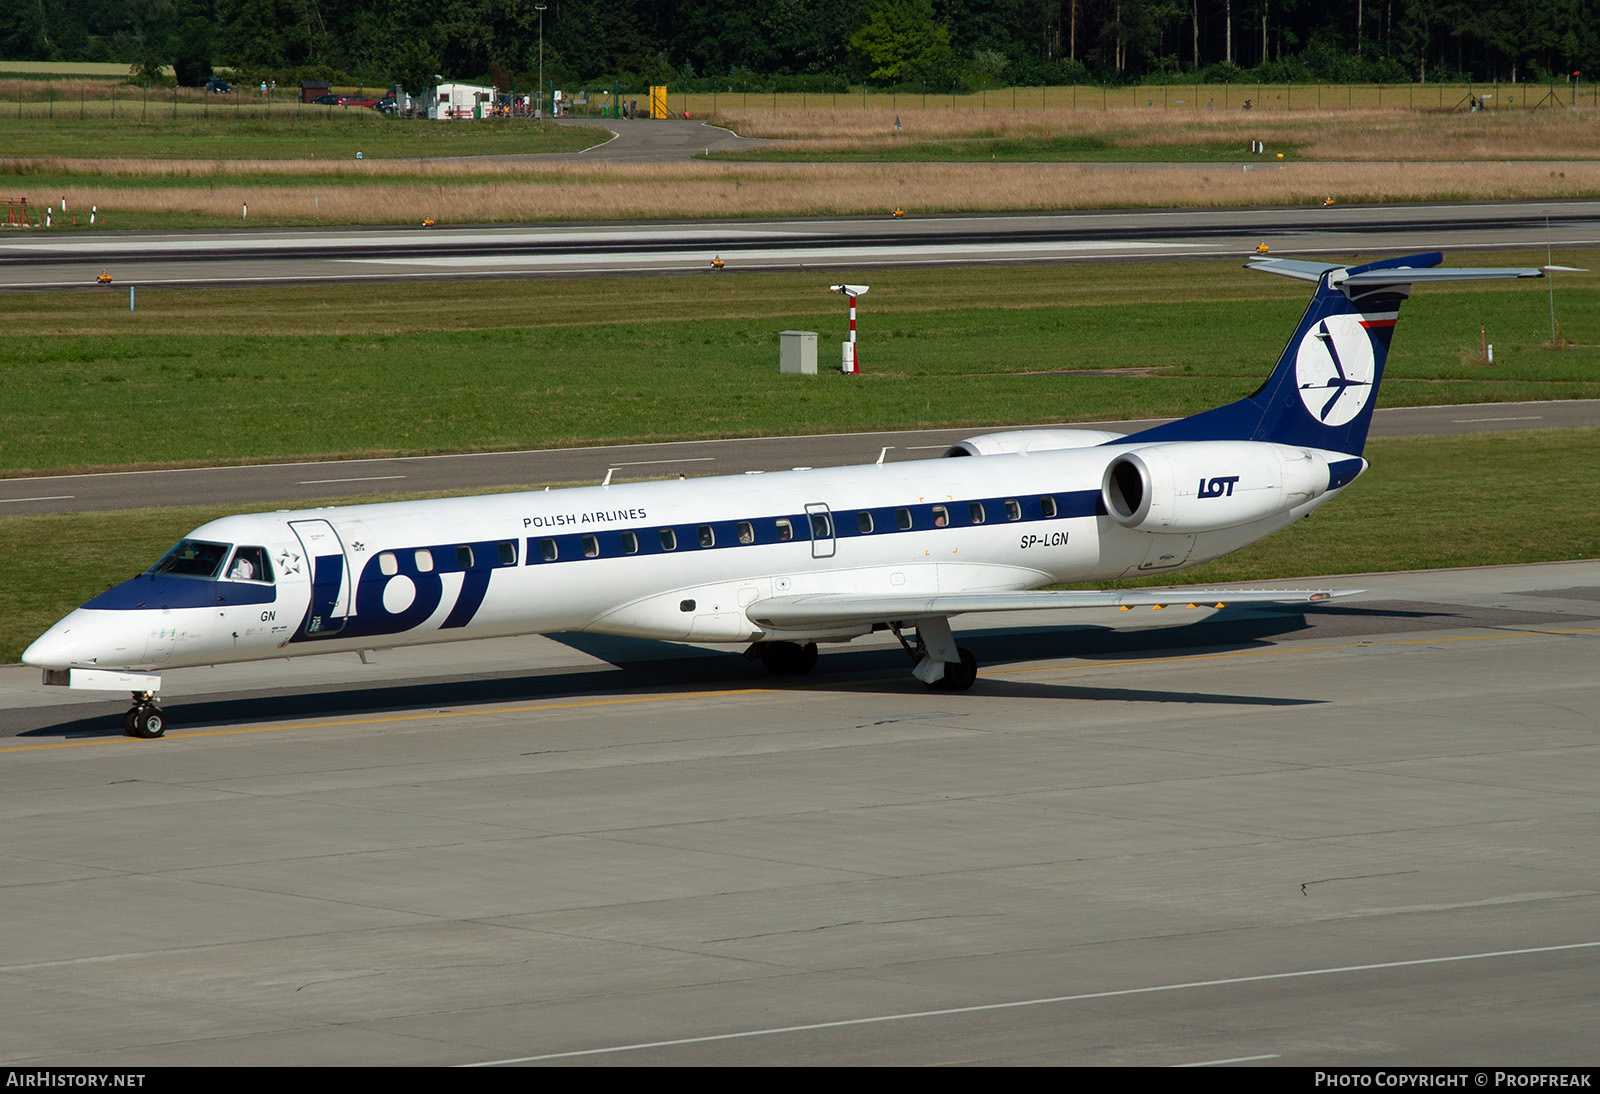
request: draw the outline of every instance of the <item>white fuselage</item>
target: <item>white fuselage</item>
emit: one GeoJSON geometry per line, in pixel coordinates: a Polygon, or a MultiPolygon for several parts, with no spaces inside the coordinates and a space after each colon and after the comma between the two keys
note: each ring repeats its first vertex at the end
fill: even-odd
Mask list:
{"type": "Polygon", "coordinates": [[[1323,460],[1321,488],[1293,495],[1275,478],[1280,446],[1230,441],[1222,446],[1169,446],[1181,463],[1176,479],[1189,507],[1246,505],[1224,526],[1162,532],[1124,526],[1107,513],[1103,497],[1109,463],[1132,448],[1112,446],[281,512],[227,517],[199,527],[186,539],[218,546],[227,558],[257,547],[270,572],[233,580],[226,567],[212,576],[147,576],[126,582],[69,615],[31,646],[24,660],[49,669],[89,668],[143,671],[347,650],[362,650],[463,639],[580,630],[673,640],[720,642],[845,640],[871,628],[858,622],[785,632],[754,621],[750,608],[769,598],[821,593],[872,597],[1033,589],[1044,585],[1170,572],[1241,548],[1304,515],[1332,496],[1323,460]]]}

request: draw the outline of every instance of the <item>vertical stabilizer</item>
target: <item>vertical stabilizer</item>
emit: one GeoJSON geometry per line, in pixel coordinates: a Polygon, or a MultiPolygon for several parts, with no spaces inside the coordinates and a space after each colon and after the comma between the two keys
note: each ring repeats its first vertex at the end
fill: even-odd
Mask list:
{"type": "Polygon", "coordinates": [[[1249,264],[1250,268],[1318,282],[1314,297],[1266,382],[1250,396],[1228,405],[1123,438],[1115,444],[1186,440],[1251,440],[1273,442],[1359,455],[1364,446],[1400,306],[1415,282],[1542,276],[1538,269],[1436,269],[1444,259],[1440,252],[1432,252],[1352,267],[1288,260],[1272,260],[1249,264]]]}

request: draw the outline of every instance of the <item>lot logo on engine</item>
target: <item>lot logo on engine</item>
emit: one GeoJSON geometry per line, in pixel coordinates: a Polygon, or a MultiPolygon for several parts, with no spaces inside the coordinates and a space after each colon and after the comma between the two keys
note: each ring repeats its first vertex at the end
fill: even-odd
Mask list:
{"type": "Polygon", "coordinates": [[[1342,426],[1357,416],[1371,398],[1375,359],[1371,340],[1358,315],[1347,314],[1327,317],[1307,332],[1300,343],[1296,363],[1297,383],[1300,397],[1308,412],[1320,422],[1331,427],[1342,426]]]}

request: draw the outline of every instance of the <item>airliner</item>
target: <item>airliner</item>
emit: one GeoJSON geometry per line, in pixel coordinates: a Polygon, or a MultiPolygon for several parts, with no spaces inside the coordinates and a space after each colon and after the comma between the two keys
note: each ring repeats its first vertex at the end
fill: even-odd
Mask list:
{"type": "Polygon", "coordinates": [[[803,675],[816,664],[818,646],[889,630],[909,653],[914,676],[930,689],[966,690],[978,676],[976,659],[956,642],[949,620],[964,613],[1248,602],[1315,603],[1337,594],[1330,590],[1047,590],[1042,587],[1176,572],[1244,547],[1315,511],[1366,471],[1363,449],[1399,307],[1414,283],[1542,276],[1540,269],[1444,269],[1438,252],[1348,266],[1278,258],[1250,262],[1248,268],[1317,282],[1311,303],[1265,384],[1231,404],[1131,434],[1075,429],[1024,430],[976,436],[952,446],[943,459],[624,484],[509,494],[227,516],[195,529],[140,576],[121,582],[69,614],[25,650],[23,662],[43,669],[44,684],[132,694],[123,729],[132,737],[160,738],[168,725],[157,699],[166,670],[342,651],[357,652],[446,641],[573,631],[742,646],[776,675],[803,675]]]}

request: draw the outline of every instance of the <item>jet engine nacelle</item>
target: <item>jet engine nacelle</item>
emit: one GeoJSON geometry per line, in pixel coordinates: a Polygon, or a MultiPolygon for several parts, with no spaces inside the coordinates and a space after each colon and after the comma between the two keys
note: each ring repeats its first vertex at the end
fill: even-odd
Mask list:
{"type": "Polygon", "coordinates": [[[1051,451],[1091,447],[1123,438],[1126,434],[1097,430],[1062,430],[1034,429],[982,435],[958,442],[945,451],[944,457],[953,457],[1051,451]]]}
{"type": "Polygon", "coordinates": [[[1117,455],[1108,465],[1103,476],[1102,497],[1107,513],[1122,526],[1154,532],[1195,533],[1227,529],[1280,514],[1323,495],[1330,485],[1330,468],[1324,453],[1275,443],[1241,441],[1173,442],[1141,447],[1117,455]]]}

